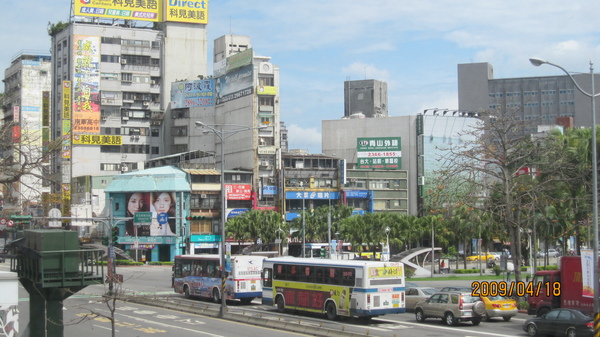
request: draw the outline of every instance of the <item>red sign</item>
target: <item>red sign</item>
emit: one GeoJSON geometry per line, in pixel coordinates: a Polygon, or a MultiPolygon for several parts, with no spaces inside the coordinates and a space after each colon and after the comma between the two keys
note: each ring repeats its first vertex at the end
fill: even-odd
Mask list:
{"type": "Polygon", "coordinates": [[[251,196],[252,188],[250,184],[226,184],[225,187],[226,192],[227,200],[250,200],[251,196]]]}
{"type": "Polygon", "coordinates": [[[10,227],[13,227],[14,225],[14,221],[13,220],[9,220],[7,224],[9,228],[10,227]]]}

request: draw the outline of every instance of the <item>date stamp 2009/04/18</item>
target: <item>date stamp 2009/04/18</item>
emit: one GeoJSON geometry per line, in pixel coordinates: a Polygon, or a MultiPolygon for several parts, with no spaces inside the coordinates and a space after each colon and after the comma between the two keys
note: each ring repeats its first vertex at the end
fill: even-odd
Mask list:
{"type": "Polygon", "coordinates": [[[536,284],[523,282],[489,281],[475,281],[471,283],[472,291],[472,296],[491,296],[514,297],[512,296],[522,297],[528,295],[533,297],[544,296],[560,296],[561,292],[561,287],[560,282],[539,282],[536,284]]]}

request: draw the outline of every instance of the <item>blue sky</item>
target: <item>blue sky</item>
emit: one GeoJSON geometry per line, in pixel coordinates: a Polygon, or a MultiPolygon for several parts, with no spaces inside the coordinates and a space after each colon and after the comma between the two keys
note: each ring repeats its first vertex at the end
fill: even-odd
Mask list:
{"type": "MultiPolygon", "coordinates": [[[[589,72],[589,60],[597,61],[600,66],[600,2],[592,0],[515,0],[493,1],[469,0],[262,0],[211,0],[209,4],[208,55],[212,55],[212,40],[226,34],[250,35],[255,54],[272,57],[271,61],[279,66],[281,73],[280,90],[281,118],[289,129],[289,148],[305,149],[313,153],[321,153],[321,120],[340,119],[343,115],[343,84],[344,80],[375,79],[388,82],[389,115],[396,116],[417,114],[428,108],[457,108],[457,63],[488,62],[493,65],[495,78],[553,75],[561,74],[558,69],[547,66],[537,68],[530,65],[528,58],[535,56],[549,60],[575,72],[589,72]]],[[[71,0],[0,0],[0,43],[0,67],[6,69],[15,55],[22,51],[49,51],[50,41],[47,31],[48,22],[68,21],[71,0]]]]}

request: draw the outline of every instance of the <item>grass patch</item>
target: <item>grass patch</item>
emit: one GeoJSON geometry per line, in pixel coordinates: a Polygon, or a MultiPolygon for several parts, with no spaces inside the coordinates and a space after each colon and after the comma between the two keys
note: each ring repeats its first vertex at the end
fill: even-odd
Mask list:
{"type": "Polygon", "coordinates": [[[411,278],[406,280],[411,281],[430,281],[463,280],[502,280],[506,278],[506,275],[496,275],[487,273],[489,274],[483,274],[482,276],[478,275],[467,275],[463,276],[453,275],[443,276],[427,277],[411,278]]]}

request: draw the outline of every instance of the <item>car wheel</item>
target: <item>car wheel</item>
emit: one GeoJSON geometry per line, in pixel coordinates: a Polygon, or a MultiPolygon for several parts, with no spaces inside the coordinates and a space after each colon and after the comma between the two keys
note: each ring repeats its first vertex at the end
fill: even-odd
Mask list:
{"type": "Polygon", "coordinates": [[[327,303],[326,308],[326,314],[328,319],[333,321],[336,320],[337,320],[337,309],[335,303],[332,301],[331,301],[327,303]]]}
{"type": "Polygon", "coordinates": [[[424,322],[426,318],[422,310],[421,309],[417,309],[415,312],[415,317],[418,323],[419,322],[424,322]]]}
{"type": "Polygon", "coordinates": [[[285,303],[283,297],[284,296],[278,296],[276,299],[276,304],[278,312],[283,313],[285,312],[285,303]]]}
{"type": "Polygon", "coordinates": [[[481,318],[473,318],[472,320],[472,324],[476,326],[480,324],[481,322],[481,318]]]}
{"type": "Polygon", "coordinates": [[[509,322],[511,320],[512,316],[506,316],[502,318],[504,319],[503,320],[507,322],[509,322]]]}
{"type": "Polygon", "coordinates": [[[527,326],[527,331],[528,335],[532,337],[537,336],[537,327],[533,324],[532,323],[527,326]]]}
{"type": "Polygon", "coordinates": [[[216,288],[213,289],[212,298],[214,303],[219,303],[220,301],[220,294],[218,289],[216,288]]]}
{"type": "Polygon", "coordinates": [[[567,337],[575,337],[577,336],[576,329],[573,327],[569,327],[571,328],[567,329],[566,334],[567,337]]]}
{"type": "Polygon", "coordinates": [[[447,313],[445,316],[445,323],[449,326],[453,326],[457,324],[457,321],[452,313],[447,313]]]}

